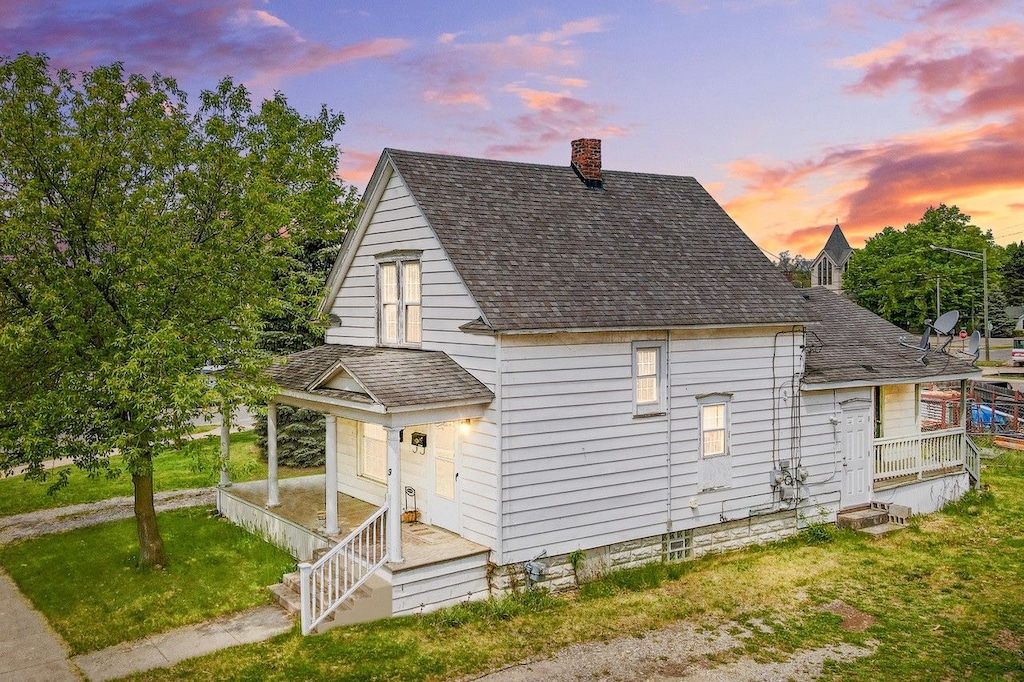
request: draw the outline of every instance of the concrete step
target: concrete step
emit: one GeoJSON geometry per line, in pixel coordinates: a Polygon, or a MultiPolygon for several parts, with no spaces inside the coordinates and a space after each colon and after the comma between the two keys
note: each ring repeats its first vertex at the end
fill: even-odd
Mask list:
{"type": "Polygon", "coordinates": [[[282,583],[269,586],[273,601],[282,607],[285,611],[291,615],[297,615],[301,614],[301,601],[298,593],[291,590],[282,583]]]}
{"type": "Polygon", "coordinates": [[[891,532],[903,529],[905,525],[888,522],[882,524],[859,529],[860,532],[876,537],[884,535],[891,532]]]}
{"type": "Polygon", "coordinates": [[[392,617],[392,585],[379,576],[373,575],[356,592],[353,597],[344,603],[334,612],[333,617],[326,620],[315,629],[319,633],[341,625],[349,625],[392,617]]]}
{"type": "Polygon", "coordinates": [[[889,515],[887,511],[876,509],[861,509],[859,510],[845,511],[837,515],[836,525],[840,528],[859,530],[881,525],[889,522],[889,515]]]}
{"type": "MultiPolygon", "coordinates": [[[[351,597],[339,606],[333,614],[316,629],[318,633],[339,625],[347,625],[390,617],[392,613],[392,593],[391,584],[378,576],[372,576],[355,591],[351,597]]],[[[284,575],[281,583],[269,586],[273,601],[279,605],[288,613],[296,616],[301,614],[300,580],[298,571],[284,575]]]]}

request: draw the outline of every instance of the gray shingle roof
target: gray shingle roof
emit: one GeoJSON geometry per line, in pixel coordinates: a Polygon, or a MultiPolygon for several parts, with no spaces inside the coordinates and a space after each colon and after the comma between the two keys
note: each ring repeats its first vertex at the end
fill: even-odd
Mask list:
{"type": "Polygon", "coordinates": [[[570,168],[389,150],[385,151],[410,189],[489,324],[496,332],[596,328],[640,328],[801,322],[810,312],[796,291],[694,178],[602,170],[603,189],[588,189],[570,168]]]}
{"type": "Polygon", "coordinates": [[[319,386],[319,382],[335,369],[343,369],[367,389],[372,399],[387,408],[393,408],[463,401],[490,402],[494,396],[490,390],[443,352],[328,344],[291,354],[266,369],[267,373],[283,388],[366,402],[366,397],[358,393],[319,386]]]}
{"type": "Polygon", "coordinates": [[[853,252],[839,225],[836,223],[822,251],[828,255],[833,262],[838,265],[842,265],[849,257],[853,252]]]}
{"type": "Polygon", "coordinates": [[[925,366],[917,362],[921,352],[900,345],[901,336],[910,344],[917,344],[921,336],[910,334],[842,296],[820,287],[802,290],[808,303],[820,319],[820,323],[808,326],[807,354],[804,381],[806,385],[829,383],[868,382],[881,385],[895,383],[899,380],[919,381],[937,377],[951,378],[977,376],[981,372],[968,361],[937,352],[931,353],[925,366]]]}

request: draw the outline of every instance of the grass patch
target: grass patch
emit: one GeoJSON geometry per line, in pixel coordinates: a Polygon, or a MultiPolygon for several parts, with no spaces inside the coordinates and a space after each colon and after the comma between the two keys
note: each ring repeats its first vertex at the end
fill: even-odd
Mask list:
{"type": "MultiPolygon", "coordinates": [[[[58,468],[48,472],[45,481],[26,480],[23,475],[0,479],[0,517],[33,511],[132,495],[133,489],[130,475],[121,469],[122,463],[120,457],[112,457],[108,472],[91,476],[74,466],[58,468]],[[68,472],[68,484],[51,495],[48,490],[62,468],[68,472]]],[[[182,448],[166,451],[154,459],[154,485],[157,492],[211,486],[218,482],[220,467],[220,438],[214,435],[186,443],[182,448]]],[[[241,482],[266,478],[266,465],[259,456],[253,432],[231,434],[230,473],[233,481],[241,482]]],[[[278,475],[283,478],[319,472],[323,469],[296,469],[281,467],[278,475]]]]}
{"type": "Polygon", "coordinates": [[[269,602],[266,586],[279,581],[283,573],[294,569],[294,560],[285,552],[225,521],[212,517],[208,508],[192,508],[159,514],[158,521],[171,564],[162,572],[136,568],[138,548],[134,519],[113,522],[0,547],[0,561],[23,591],[67,642],[75,655],[269,602]]]}
{"type": "Polygon", "coordinates": [[[1024,514],[1024,453],[1005,453],[983,473],[991,491],[971,496],[901,532],[875,539],[856,533],[815,530],[780,543],[673,565],[655,565],[610,575],[566,597],[527,593],[508,601],[460,606],[433,614],[336,629],[307,639],[293,632],[264,643],[239,647],[139,675],[135,679],[291,680],[296,679],[367,680],[440,680],[475,674],[530,657],[546,656],[572,643],[644,636],[649,630],[682,620],[713,633],[719,628],[747,635],[738,649],[713,657],[722,662],[746,655],[760,661],[784,659],[794,651],[844,642],[860,646],[876,642],[874,654],[856,660],[827,663],[823,673],[826,680],[1024,680],[1024,591],[1024,538],[1020,520],[1024,514]],[[842,630],[840,617],[824,609],[837,600],[876,620],[864,632],[842,630]]]}

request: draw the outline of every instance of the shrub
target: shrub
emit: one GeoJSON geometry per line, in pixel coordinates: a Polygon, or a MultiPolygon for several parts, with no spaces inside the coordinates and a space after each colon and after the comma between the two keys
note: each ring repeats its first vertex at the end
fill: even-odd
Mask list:
{"type": "MultiPolygon", "coordinates": [[[[326,428],[324,415],[313,410],[282,405],[277,407],[277,447],[278,463],[283,466],[305,468],[325,465],[326,428]]],[[[254,429],[261,458],[267,462],[267,423],[265,415],[260,415],[257,420],[254,429]]]]}

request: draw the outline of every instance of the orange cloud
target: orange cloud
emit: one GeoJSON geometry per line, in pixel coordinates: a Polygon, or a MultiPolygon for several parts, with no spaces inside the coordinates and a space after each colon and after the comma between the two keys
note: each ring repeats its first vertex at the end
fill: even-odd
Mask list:
{"type": "MultiPolygon", "coordinates": [[[[937,127],[921,132],[823,150],[819,155],[785,163],[746,158],[729,165],[729,176],[742,184],[743,192],[724,201],[725,206],[765,249],[776,251],[787,249],[813,257],[820,250],[834,221],[838,220],[854,246],[887,226],[899,227],[918,220],[930,205],[956,204],[985,228],[992,228],[997,240],[1020,220],[1014,209],[1024,191],[1024,46],[1024,25],[1017,23],[962,29],[951,18],[983,15],[967,3],[949,0],[918,9],[926,26],[879,47],[845,59],[839,65],[862,71],[849,93],[882,96],[907,84],[918,97],[921,111],[931,112],[937,127]]],[[[903,2],[896,10],[907,11],[911,5],[903,2]]]]}

